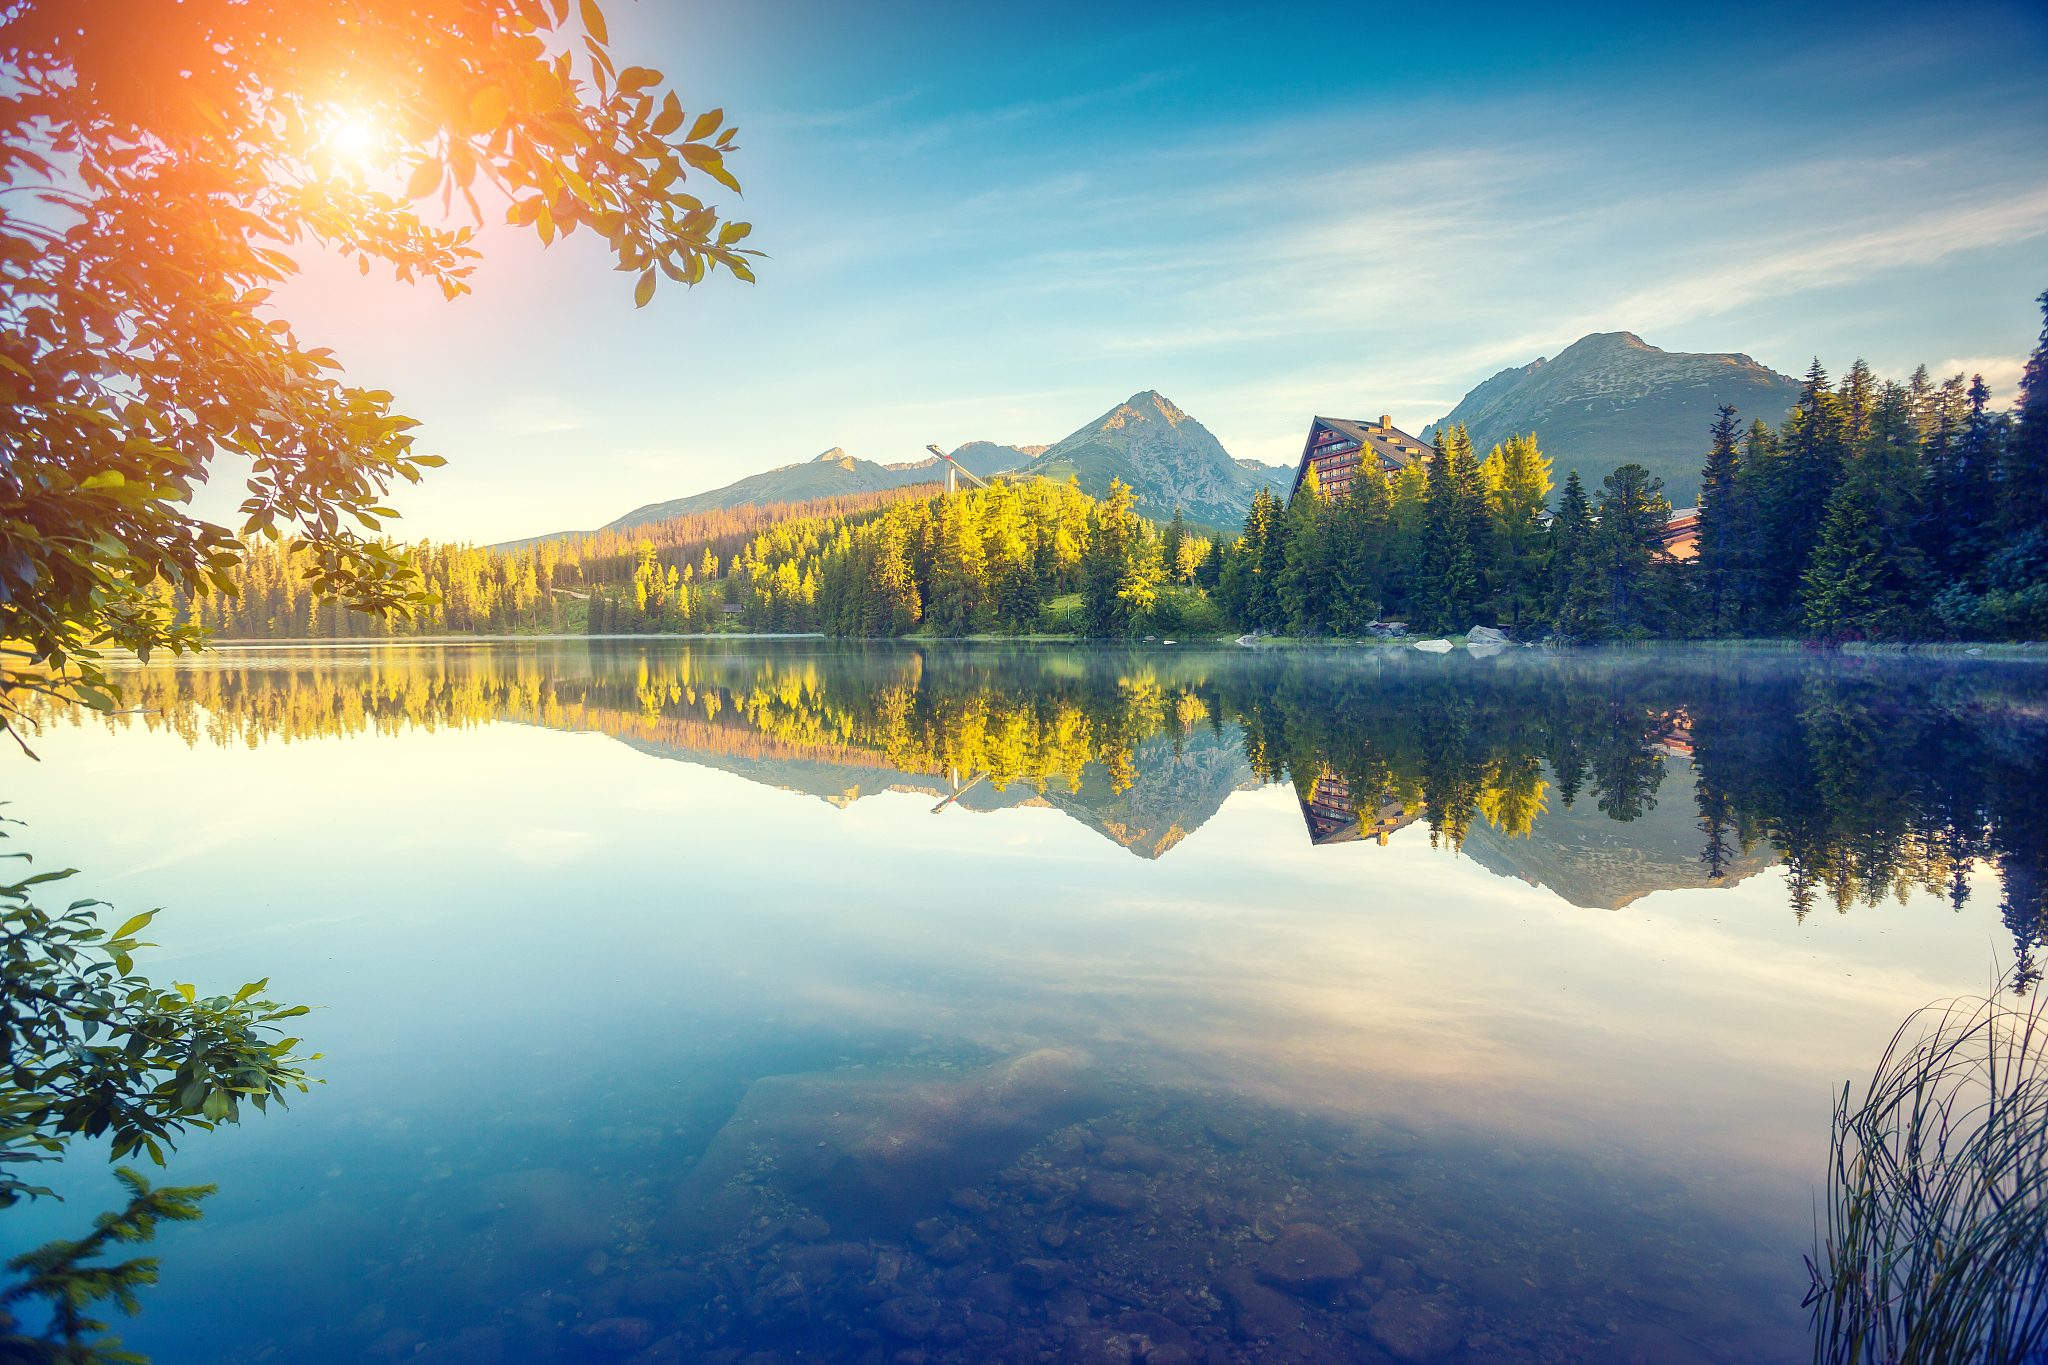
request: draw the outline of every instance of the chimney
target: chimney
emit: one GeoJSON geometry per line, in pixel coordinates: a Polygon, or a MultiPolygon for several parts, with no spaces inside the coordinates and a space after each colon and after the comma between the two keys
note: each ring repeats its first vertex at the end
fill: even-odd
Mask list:
{"type": "Polygon", "coordinates": [[[1382,414],[1379,420],[1382,429],[1391,429],[1391,416],[1382,414]]]}

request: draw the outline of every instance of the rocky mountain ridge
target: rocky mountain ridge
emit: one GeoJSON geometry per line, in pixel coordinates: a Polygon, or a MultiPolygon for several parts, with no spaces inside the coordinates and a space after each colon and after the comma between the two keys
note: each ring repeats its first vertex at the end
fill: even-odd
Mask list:
{"type": "MultiPolygon", "coordinates": [[[[607,524],[606,529],[622,530],[693,513],[720,510],[747,504],[761,505],[877,491],[921,483],[940,483],[945,479],[944,462],[938,457],[884,465],[851,456],[836,446],[807,461],[777,467],[705,493],[644,505],[607,524]]],[[[1019,448],[980,441],[961,446],[951,454],[962,466],[983,477],[1027,463],[1046,447],[1019,448]]]]}
{"type": "Polygon", "coordinates": [[[1016,473],[1062,481],[1073,477],[1090,496],[1104,497],[1113,478],[1131,486],[1138,514],[1157,520],[1169,520],[1178,506],[1190,521],[1235,530],[1242,522],[1258,489],[1280,478],[1291,479],[1291,470],[1234,459],[1204,426],[1155,390],[1141,391],[1058,442],[1016,473]]]}
{"type": "Polygon", "coordinates": [[[1422,430],[1426,441],[1444,424],[1464,422],[1482,459],[1494,444],[1531,430],[1553,463],[1557,485],[1576,467],[1591,494],[1609,472],[1625,462],[1639,462],[1664,481],[1666,496],[1679,508],[1697,503],[1699,471],[1708,449],[1708,432],[1721,403],[1735,404],[1745,427],[1753,417],[1776,425],[1796,401],[1800,381],[1774,371],[1743,353],[1669,353],[1626,331],[1588,334],[1552,358],[1503,370],[1471,389],[1450,413],[1422,430]]]}

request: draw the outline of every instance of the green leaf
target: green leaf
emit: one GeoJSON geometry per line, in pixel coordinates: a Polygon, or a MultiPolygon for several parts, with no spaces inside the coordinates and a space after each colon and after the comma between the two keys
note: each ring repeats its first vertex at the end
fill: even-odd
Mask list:
{"type": "Polygon", "coordinates": [[[111,938],[115,940],[126,939],[132,934],[147,926],[159,911],[153,910],[133,917],[112,933],[111,938]]]}
{"type": "Polygon", "coordinates": [[[590,36],[600,43],[608,43],[608,35],[602,11],[594,0],[580,0],[580,12],[583,23],[590,36]]]}

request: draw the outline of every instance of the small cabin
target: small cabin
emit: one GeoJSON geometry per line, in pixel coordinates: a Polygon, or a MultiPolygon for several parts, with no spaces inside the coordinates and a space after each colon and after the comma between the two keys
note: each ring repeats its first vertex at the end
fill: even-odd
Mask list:
{"type": "Polygon", "coordinates": [[[744,604],[736,603],[722,603],[720,609],[725,618],[736,618],[744,615],[747,609],[744,604]]]}
{"type": "Polygon", "coordinates": [[[1383,415],[1375,422],[1314,416],[1290,494],[1298,490],[1310,467],[1314,467],[1323,496],[1334,497],[1345,491],[1365,459],[1375,459],[1383,473],[1394,474],[1430,453],[1430,448],[1418,438],[1393,428],[1390,415],[1383,415]]]}

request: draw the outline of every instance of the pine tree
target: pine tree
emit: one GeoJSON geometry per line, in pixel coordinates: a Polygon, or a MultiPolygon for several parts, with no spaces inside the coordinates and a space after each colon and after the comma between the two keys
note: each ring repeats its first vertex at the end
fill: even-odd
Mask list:
{"type": "Polygon", "coordinates": [[[1488,610],[1500,625],[1520,636],[1540,620],[1547,587],[1547,538],[1543,518],[1551,488],[1551,461],[1542,455],[1533,432],[1495,447],[1480,470],[1490,521],[1491,567],[1487,570],[1488,610]]]}
{"type": "Polygon", "coordinates": [[[1649,635],[1663,625],[1651,576],[1659,540],[1668,522],[1672,508],[1662,494],[1662,483],[1639,464],[1627,463],[1605,477],[1599,499],[1589,558],[1599,578],[1601,628],[1604,633],[1637,636],[1649,635]]]}
{"type": "Polygon", "coordinates": [[[1591,638],[1597,631],[1595,612],[1596,597],[1590,568],[1594,522],[1579,474],[1575,468],[1569,473],[1552,528],[1549,561],[1551,583],[1549,613],[1555,634],[1566,642],[1591,638]]]}
{"type": "Polygon", "coordinates": [[[1288,507],[1286,554],[1277,589],[1286,617],[1287,628],[1296,635],[1315,635],[1323,633],[1328,623],[1333,572],[1327,529],[1327,510],[1321,496],[1319,476],[1311,465],[1291,499],[1288,507]]]}
{"type": "Polygon", "coordinates": [[[1435,632],[1455,632],[1470,624],[1482,588],[1480,535],[1483,529],[1485,504],[1468,434],[1462,424],[1440,427],[1428,470],[1427,516],[1422,561],[1415,590],[1422,627],[1435,632]]]}
{"type": "Polygon", "coordinates": [[[1711,634],[1730,630],[1737,612],[1737,561],[1742,524],[1737,492],[1740,463],[1736,437],[1736,407],[1723,404],[1710,430],[1710,452],[1702,472],[1697,527],[1697,562],[1705,622],[1711,634]]]}
{"type": "Polygon", "coordinates": [[[1758,609],[1769,624],[1783,621],[1795,606],[1846,458],[1841,400],[1828,386],[1827,375],[1816,358],[1805,381],[1797,404],[1777,435],[1778,456],[1767,465],[1770,477],[1761,497],[1759,532],[1764,552],[1757,559],[1758,609]]]}
{"type": "Polygon", "coordinates": [[[1895,383],[1886,385],[1870,407],[1861,448],[1830,501],[1827,520],[1804,582],[1802,619],[1808,634],[1824,640],[1890,638],[1906,630],[1925,595],[1920,589],[1924,558],[1917,544],[1924,477],[1911,391],[1895,383]]]}
{"type": "Polygon", "coordinates": [[[1188,538],[1182,508],[1176,504],[1173,516],[1163,534],[1162,543],[1162,562],[1171,576],[1177,576],[1182,547],[1188,538]]]}
{"type": "Polygon", "coordinates": [[[1391,495],[1387,479],[1375,461],[1365,461],[1331,512],[1328,523],[1328,555],[1331,568],[1330,627],[1343,634],[1360,634],[1380,618],[1392,551],[1390,531],[1391,495]]]}
{"type": "Polygon", "coordinates": [[[2010,438],[2006,441],[2000,464],[2000,521],[2009,542],[2030,534],[2048,536],[2048,290],[2037,299],[2045,316],[2041,338],[2023,373],[2010,438]]]}

